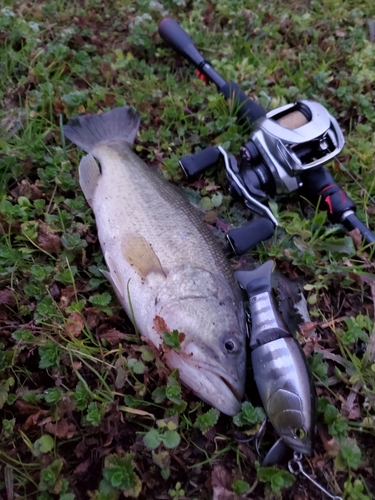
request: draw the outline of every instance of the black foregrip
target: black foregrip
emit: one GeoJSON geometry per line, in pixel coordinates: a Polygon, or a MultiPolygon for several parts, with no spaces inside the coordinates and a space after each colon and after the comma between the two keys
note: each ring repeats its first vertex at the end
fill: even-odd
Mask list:
{"type": "Polygon", "coordinates": [[[375,234],[371,232],[371,231],[354,213],[350,213],[344,217],[342,221],[343,225],[350,231],[356,228],[362,233],[363,241],[366,245],[375,243],[375,234]]]}
{"type": "Polygon", "coordinates": [[[219,88],[219,92],[227,99],[231,99],[233,103],[234,109],[240,123],[247,126],[251,126],[252,123],[258,119],[266,115],[266,111],[259,105],[248,97],[235,82],[226,82],[223,86],[219,88]]]}
{"type": "Polygon", "coordinates": [[[273,236],[275,227],[271,220],[261,217],[260,217],[241,227],[229,230],[226,236],[233,250],[237,255],[241,255],[251,248],[259,243],[268,239],[273,236]]]}
{"type": "Polygon", "coordinates": [[[211,146],[213,147],[208,147],[198,153],[191,155],[184,156],[180,160],[180,165],[184,172],[187,177],[193,177],[198,175],[208,168],[217,164],[220,158],[221,154],[217,147],[211,146]]]}
{"type": "Polygon", "coordinates": [[[375,243],[375,234],[353,213],[355,210],[355,204],[341,188],[335,182],[331,174],[323,167],[306,173],[301,177],[304,187],[302,191],[309,200],[316,204],[321,197],[321,208],[326,210],[330,219],[334,222],[340,222],[350,231],[357,228],[362,235],[365,244],[371,244],[375,243]]]}
{"type": "Polygon", "coordinates": [[[307,198],[315,204],[321,199],[320,204],[320,208],[327,211],[330,219],[334,222],[341,222],[342,215],[347,211],[351,210],[355,210],[355,204],[348,196],[342,188],[335,183],[333,176],[324,168],[322,167],[306,173],[301,177],[304,187],[303,192],[307,198]]]}
{"type": "Polygon", "coordinates": [[[196,48],[191,38],[175,20],[171,18],[164,18],[159,25],[159,34],[167,44],[177,52],[186,58],[196,66],[199,67],[205,60],[204,58],[196,48]]]}

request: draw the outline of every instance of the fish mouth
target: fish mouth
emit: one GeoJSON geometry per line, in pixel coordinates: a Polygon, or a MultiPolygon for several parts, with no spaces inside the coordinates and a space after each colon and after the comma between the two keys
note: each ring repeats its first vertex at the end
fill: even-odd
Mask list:
{"type": "MultiPolygon", "coordinates": [[[[220,374],[216,374],[219,378],[229,389],[237,399],[238,400],[240,401],[242,398],[242,396],[238,390],[226,379],[221,375],[220,374]]],[[[211,372],[214,373],[214,371],[211,372]]]]}
{"type": "Polygon", "coordinates": [[[238,387],[235,380],[231,381],[228,377],[227,373],[210,364],[195,360],[189,356],[183,356],[183,352],[179,354],[174,351],[165,353],[165,361],[171,367],[178,369],[182,383],[188,387],[205,402],[216,408],[223,413],[230,416],[234,416],[240,411],[243,392],[242,388],[238,387]]]}

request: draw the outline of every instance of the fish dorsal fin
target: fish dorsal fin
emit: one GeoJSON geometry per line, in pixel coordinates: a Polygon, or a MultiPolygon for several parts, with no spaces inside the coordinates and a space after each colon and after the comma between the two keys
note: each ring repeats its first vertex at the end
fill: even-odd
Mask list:
{"type": "Polygon", "coordinates": [[[136,271],[142,279],[146,278],[149,273],[159,273],[166,276],[159,259],[152,248],[150,244],[143,236],[136,233],[129,233],[124,239],[121,246],[123,255],[125,259],[136,271]]]}
{"type": "Polygon", "coordinates": [[[94,195],[97,187],[98,181],[101,175],[99,167],[95,159],[91,154],[88,154],[82,158],[79,167],[79,180],[81,188],[84,194],[86,199],[91,207],[93,201],[94,195]]]}
{"type": "Polygon", "coordinates": [[[118,270],[115,262],[110,253],[107,250],[105,253],[105,260],[110,272],[101,269],[102,273],[110,282],[115,291],[115,292],[121,302],[125,296],[125,288],[121,278],[121,274],[118,270]]]}

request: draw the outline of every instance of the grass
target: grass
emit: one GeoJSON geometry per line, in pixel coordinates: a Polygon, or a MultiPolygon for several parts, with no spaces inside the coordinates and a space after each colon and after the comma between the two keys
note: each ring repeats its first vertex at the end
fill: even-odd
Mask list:
{"type": "MultiPolygon", "coordinates": [[[[237,439],[254,434],[263,415],[250,381],[247,394],[250,401],[234,419],[220,415],[180,386],[177,373],[169,374],[154,351],[142,344],[99,269],[104,265],[92,214],[77,184],[77,167],[81,153],[64,142],[61,126],[72,116],[128,104],[138,109],[143,119],[135,150],[149,164],[158,164],[167,178],[185,189],[188,196],[209,213],[209,221],[238,224],[250,216],[242,204],[230,199],[222,171],[210,170],[200,183],[188,184],[177,165],[179,157],[212,144],[221,144],[235,154],[247,137],[214,89],[194,78],[194,70],[163,44],[157,33],[157,24],[166,15],[177,18],[218,72],[237,83],[267,110],[306,97],[320,101],[338,120],[346,137],[346,148],[329,169],[356,203],[358,216],[374,230],[374,202],[375,74],[373,33],[375,10],[372,1],[258,2],[239,0],[214,2],[170,0],[161,3],[142,0],[107,2],[91,0],[24,3],[2,0],[0,20],[0,411],[0,496],[9,499],[116,499],[124,496],[161,499],[258,498],[322,498],[319,491],[299,476],[296,482],[285,467],[260,468],[253,443],[238,443],[237,439]]],[[[337,225],[331,225],[323,214],[296,196],[270,203],[281,223],[277,238],[251,251],[242,261],[275,260],[278,266],[279,298],[283,297],[283,282],[303,290],[316,335],[305,324],[298,337],[309,358],[318,394],[318,431],[314,458],[304,461],[305,470],[327,488],[346,499],[367,500],[374,496],[375,392],[374,259],[337,225]]],[[[277,438],[268,428],[264,448],[277,438]]]]}

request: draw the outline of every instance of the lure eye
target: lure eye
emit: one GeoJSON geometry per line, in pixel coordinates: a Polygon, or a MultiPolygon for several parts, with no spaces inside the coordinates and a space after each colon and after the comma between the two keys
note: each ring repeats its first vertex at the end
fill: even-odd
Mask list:
{"type": "Polygon", "coordinates": [[[302,441],[306,438],[307,434],[306,430],[303,428],[296,428],[294,429],[295,437],[298,439],[302,441]]]}
{"type": "Polygon", "coordinates": [[[224,346],[228,353],[232,353],[237,351],[237,347],[236,343],[233,339],[229,339],[225,341],[224,346]]]}

